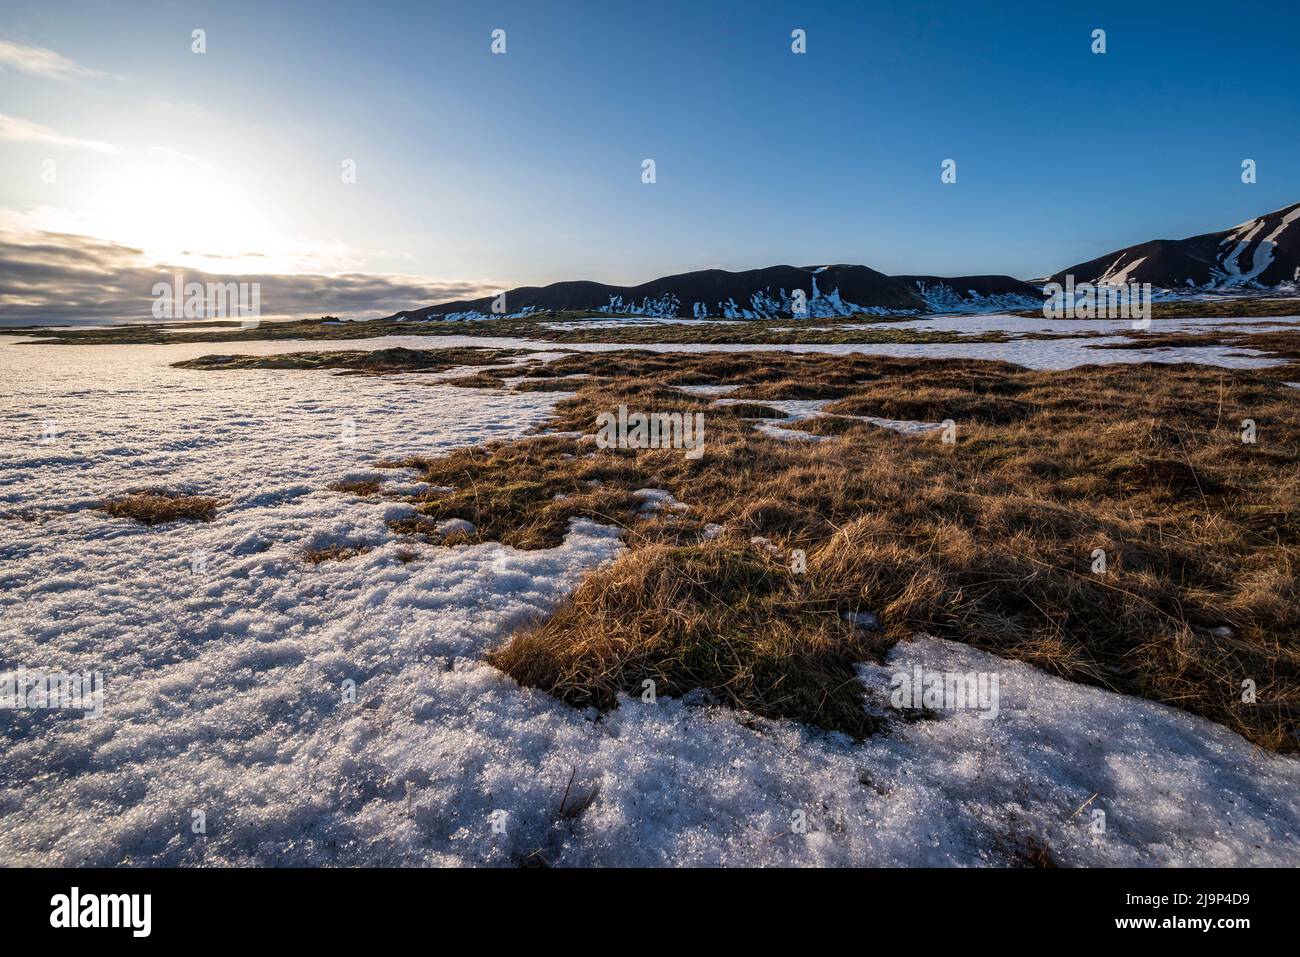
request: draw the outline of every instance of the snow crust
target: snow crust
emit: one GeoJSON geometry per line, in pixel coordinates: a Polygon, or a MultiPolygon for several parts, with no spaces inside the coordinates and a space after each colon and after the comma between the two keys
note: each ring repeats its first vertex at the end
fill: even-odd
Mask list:
{"type": "MultiPolygon", "coordinates": [[[[28,347],[0,341],[0,672],[17,667],[104,671],[107,701],[100,720],[63,712],[0,711],[0,864],[467,864],[832,865],[1011,864],[1027,836],[1046,840],[1064,864],[1300,865],[1300,762],[1266,755],[1226,729],[1173,709],[1067,682],[964,646],[926,638],[897,646],[885,664],[859,667],[872,709],[891,717],[887,731],[863,741],[666,697],[626,699],[608,715],[578,711],[541,692],[522,688],[480,660],[515,627],[547,613],[587,570],[612,560],[623,547],[615,530],[576,520],[560,548],[525,553],[491,544],[442,549],[395,538],[383,523],[408,507],[385,497],[332,494],[324,485],[344,476],[385,476],[389,491],[415,483],[414,473],[373,469],[375,459],[522,434],[545,416],[555,396],[459,390],[423,377],[335,377],[316,372],[169,370],[167,362],[212,351],[212,346],[28,347]],[[939,711],[932,720],[900,721],[888,698],[893,675],[914,668],[999,674],[999,716],[987,721],[974,711],[939,711]],[[213,523],[144,527],[91,510],[102,495],[150,484],[216,495],[225,501],[213,523]],[[340,541],[371,546],[354,559],[304,566],[301,550],[340,541]],[[207,833],[193,833],[194,811],[203,811],[207,833]],[[340,440],[344,420],[353,419],[356,438],[340,440]],[[40,441],[44,423],[56,423],[54,442],[40,441]],[[1095,832],[1094,810],[1105,811],[1105,832],[1095,832]]],[[[303,343],[238,344],[237,352],[294,351],[303,343]]],[[[791,415],[817,412],[790,402],[791,415]]]]}
{"type": "MultiPolygon", "coordinates": [[[[440,336],[433,340],[418,336],[394,336],[368,340],[292,342],[288,351],[336,349],[372,349],[399,346],[416,349],[465,347],[539,349],[538,357],[569,352],[599,352],[632,349],[660,352],[758,352],[775,350],[796,353],[853,354],[921,358],[969,358],[1007,361],[1033,369],[1068,369],[1076,366],[1150,362],[1189,362],[1233,368],[1263,368],[1285,363],[1255,350],[1225,346],[1211,346],[1162,349],[1143,349],[1140,341],[1105,335],[1095,338],[1069,338],[1050,340],[1015,339],[1004,343],[955,342],[951,343],[801,344],[577,343],[569,344],[500,336],[440,336]],[[1093,348],[1110,343],[1132,347],[1112,350],[1093,348]]],[[[1008,331],[1017,332],[1020,322],[1035,323],[1047,321],[1010,316],[970,317],[975,322],[989,321],[987,328],[1007,327],[1008,331]]],[[[1061,320],[1075,323],[1065,331],[1103,331],[1096,320],[1061,320]]],[[[914,322],[966,321],[958,317],[914,322]]],[[[1159,320],[1151,326],[1157,332],[1166,327],[1159,320]]],[[[229,351],[247,352],[244,342],[229,351]]],[[[1228,324],[1240,324],[1242,320],[1229,320],[1228,324]]]]}

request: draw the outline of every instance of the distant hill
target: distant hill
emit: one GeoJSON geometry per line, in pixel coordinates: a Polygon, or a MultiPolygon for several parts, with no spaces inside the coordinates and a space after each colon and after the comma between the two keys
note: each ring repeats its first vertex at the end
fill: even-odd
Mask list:
{"type": "MultiPolygon", "coordinates": [[[[565,281],[542,287],[520,287],[505,291],[504,311],[511,315],[541,311],[604,311],[612,314],[675,317],[772,318],[811,318],[862,313],[931,312],[942,302],[957,310],[989,297],[1023,297],[1030,306],[1042,303],[1040,289],[1006,276],[986,276],[949,278],[922,276],[891,277],[865,266],[839,264],[804,267],[783,265],[738,272],[710,269],[659,278],[637,286],[617,286],[589,281],[565,281]],[[797,290],[802,292],[806,310],[796,312],[797,290]]],[[[492,314],[494,297],[443,303],[395,314],[396,319],[436,319],[471,314],[492,314]]]]}
{"type": "Polygon", "coordinates": [[[1226,230],[1179,240],[1153,240],[1116,251],[1055,273],[1050,279],[1064,283],[1066,275],[1073,275],[1075,282],[1122,284],[1126,282],[1150,283],[1160,289],[1222,291],[1253,289],[1274,289],[1294,293],[1300,280],[1300,202],[1226,230]]]}

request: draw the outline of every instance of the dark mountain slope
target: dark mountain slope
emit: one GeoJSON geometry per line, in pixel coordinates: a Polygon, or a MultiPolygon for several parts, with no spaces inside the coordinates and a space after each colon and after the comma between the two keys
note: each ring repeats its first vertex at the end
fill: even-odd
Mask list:
{"type": "Polygon", "coordinates": [[[1179,240],[1154,240],[1122,249],[1057,272],[1050,279],[1063,283],[1068,274],[1077,282],[1148,282],[1157,288],[1221,290],[1293,287],[1300,278],[1300,202],[1230,229],[1179,240]]]}

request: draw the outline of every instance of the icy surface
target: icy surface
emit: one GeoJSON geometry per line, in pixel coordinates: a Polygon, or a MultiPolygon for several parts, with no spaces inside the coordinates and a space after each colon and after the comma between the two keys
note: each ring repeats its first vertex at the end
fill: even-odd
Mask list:
{"type": "Polygon", "coordinates": [[[879,427],[888,429],[909,435],[920,434],[940,430],[944,427],[943,423],[936,423],[913,420],[902,420],[865,416],[863,420],[879,427]]]}
{"type": "Polygon", "coordinates": [[[695,385],[679,385],[672,387],[679,391],[692,395],[708,397],[724,395],[742,387],[737,384],[697,384],[695,385]]]}
{"type": "MultiPolygon", "coordinates": [[[[825,436],[799,430],[784,428],[781,423],[790,423],[825,416],[853,419],[909,435],[915,435],[942,429],[944,424],[910,420],[900,420],[869,416],[856,416],[824,412],[824,407],[832,401],[828,400],[770,400],[759,402],[785,414],[781,419],[770,418],[760,419],[754,426],[756,430],[775,438],[785,441],[823,442],[833,440],[835,436],[825,436]]],[[[721,398],[714,401],[713,405],[729,405],[756,401],[750,400],[721,398]]]]}
{"type": "MultiPolygon", "coordinates": [[[[944,315],[923,319],[884,323],[857,323],[840,325],[840,329],[902,329],[956,332],[973,336],[993,332],[1003,332],[1022,335],[1036,333],[1067,334],[1099,333],[1108,336],[1115,333],[1135,331],[1132,319],[1050,319],[1040,316],[1027,317],[1008,314],[974,315],[944,315]]],[[[1153,320],[1148,333],[1201,333],[1213,328],[1221,328],[1229,332],[1259,332],[1294,331],[1300,328],[1300,315],[1258,318],[1195,317],[1153,320]]],[[[1141,349],[1140,337],[1133,345],[1141,349]]]]}
{"type": "Polygon", "coordinates": [[[712,404],[718,406],[751,404],[755,403],[775,409],[783,413],[787,417],[781,421],[789,422],[802,420],[820,415],[822,410],[831,400],[822,399],[814,400],[759,400],[720,398],[714,400],[712,404]]]}
{"type": "Polygon", "coordinates": [[[701,319],[650,317],[647,318],[609,319],[594,320],[586,319],[538,323],[543,328],[562,331],[589,329],[633,328],[672,325],[679,325],[688,327],[708,325],[728,325],[739,324],[743,320],[721,319],[701,319]]]}
{"type": "MultiPolygon", "coordinates": [[[[539,357],[566,352],[600,352],[633,349],[657,352],[773,352],[878,355],[909,358],[966,358],[1008,361],[1031,369],[1058,370],[1077,366],[1150,362],[1176,363],[1191,362],[1233,368],[1262,368],[1286,363],[1251,349],[1226,346],[1213,346],[1159,349],[1141,348],[1141,342],[1103,334],[1096,338],[1069,338],[1049,340],[1016,339],[1003,343],[962,342],[913,344],[895,343],[863,344],[797,344],[575,343],[571,344],[492,336],[394,336],[363,340],[284,341],[275,344],[287,351],[361,350],[395,347],[426,349],[466,347],[536,349],[539,357]],[[1123,349],[1098,349],[1093,347],[1111,343],[1123,345],[1123,349]]],[[[917,320],[917,328],[926,328],[925,323],[940,321],[979,323],[989,321],[1017,332],[1017,322],[1041,323],[1046,320],[1005,317],[950,317],[946,320],[917,320]]],[[[249,343],[210,344],[193,355],[216,352],[249,353],[249,343]]],[[[1074,320],[1065,331],[1104,332],[1099,321],[1074,320]]],[[[1167,328],[1160,322],[1154,322],[1152,332],[1167,328]]],[[[909,323],[891,323],[887,327],[905,326],[909,323]]],[[[1227,325],[1241,324],[1244,320],[1231,320],[1227,325]]],[[[1122,322],[1127,330],[1132,322],[1122,322]]]]}
{"type": "Polygon", "coordinates": [[[641,511],[650,512],[679,512],[689,510],[689,506],[679,501],[670,493],[663,489],[641,488],[630,493],[635,497],[642,500],[641,511]]]}
{"type": "Polygon", "coordinates": [[[775,423],[782,420],[761,420],[754,425],[755,430],[782,441],[817,443],[831,441],[833,437],[819,435],[801,430],[784,428],[775,423]]]}
{"type": "MultiPolygon", "coordinates": [[[[387,476],[386,489],[416,483],[412,472],[373,469],[375,459],[519,434],[543,417],[554,396],[457,390],[425,377],[335,377],[319,372],[169,370],[165,364],[213,347],[29,347],[0,342],[0,509],[0,671],[17,667],[104,671],[107,701],[100,720],[62,712],[0,711],[0,864],[514,864],[531,859],[557,864],[1005,864],[1028,837],[1045,840],[1064,864],[1300,864],[1300,763],[1263,754],[1226,729],[1169,708],[1062,681],[959,645],[926,639],[898,646],[888,665],[860,667],[874,707],[887,714],[890,676],[918,664],[941,671],[997,672],[1002,691],[996,720],[965,710],[902,723],[864,742],[660,696],[653,705],[631,697],[606,716],[577,711],[541,692],[521,688],[480,660],[516,626],[544,614],[592,567],[611,560],[622,547],[614,530],[576,521],[561,548],[524,553],[492,544],[443,549],[394,537],[383,522],[407,507],[388,498],[326,492],[341,477],[387,476]],[[150,484],[213,494],[224,500],[214,523],[143,527],[90,509],[102,495],[150,484]],[[301,550],[337,542],[372,546],[354,559],[304,566],[301,550]],[[1105,833],[1094,833],[1094,810],[1105,811],[1105,833]],[[194,834],[195,811],[203,812],[207,833],[194,834]],[[55,422],[54,441],[40,441],[45,422],[55,422]]],[[[239,344],[237,351],[291,351],[302,343],[239,344]]]]}

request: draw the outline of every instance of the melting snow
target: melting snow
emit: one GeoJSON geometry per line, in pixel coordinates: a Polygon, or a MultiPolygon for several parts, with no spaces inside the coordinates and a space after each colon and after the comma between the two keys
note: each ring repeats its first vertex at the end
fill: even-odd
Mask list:
{"type": "MultiPolygon", "coordinates": [[[[1180,363],[1189,362],[1233,368],[1263,368],[1286,363],[1251,349],[1223,346],[1201,346],[1161,350],[1143,349],[1138,342],[1119,336],[1046,340],[1015,339],[1004,343],[964,343],[783,344],[587,343],[566,344],[507,337],[477,336],[441,336],[432,341],[425,337],[412,336],[350,341],[337,345],[327,341],[291,344],[289,351],[322,348],[370,349],[397,346],[418,349],[465,347],[538,349],[550,353],[615,351],[629,349],[659,352],[759,352],[776,350],[793,353],[856,354],[919,358],[969,358],[1008,361],[1031,369],[1060,370],[1077,366],[1150,362],[1180,363]],[[1113,350],[1093,348],[1110,343],[1133,347],[1113,350]]],[[[1103,331],[1097,320],[1061,320],[1073,323],[1070,330],[1103,331]]],[[[994,317],[1014,333],[1017,321],[1032,323],[1046,321],[1041,319],[1021,320],[1017,317],[994,317]]],[[[1151,328],[1157,331],[1166,327],[1158,321],[1151,328]]],[[[971,321],[980,322],[987,317],[970,317],[971,321]]],[[[239,343],[239,351],[246,352],[245,343],[239,343]]]]}
{"type": "Polygon", "coordinates": [[[785,413],[785,419],[761,419],[755,424],[755,429],[778,439],[789,441],[808,441],[819,442],[832,440],[836,436],[826,436],[781,427],[781,423],[790,423],[817,417],[831,417],[853,419],[905,434],[914,435],[942,429],[944,424],[909,420],[899,420],[868,416],[856,416],[823,412],[824,407],[833,400],[780,400],[772,401],[733,399],[716,399],[713,405],[724,405],[744,403],[755,401],[785,413]]]}
{"type": "MultiPolygon", "coordinates": [[[[864,742],[660,696],[654,705],[631,697],[603,718],[515,684],[480,659],[514,627],[546,613],[590,568],[613,559],[622,547],[615,530],[576,520],[561,548],[526,553],[491,544],[441,550],[395,538],[384,524],[406,505],[324,491],[329,480],[372,470],[375,459],[521,434],[545,416],[555,396],[456,390],[417,376],[337,378],[317,372],[196,372],[165,367],[211,346],[33,347],[0,344],[2,450],[0,544],[0,666],[105,672],[107,703],[101,720],[54,712],[0,711],[0,864],[513,864],[534,854],[553,864],[970,864],[1010,862],[1018,839],[1041,836],[1065,864],[1297,865],[1300,861],[1300,761],[1266,755],[1226,729],[1173,709],[1067,682],[963,646],[926,638],[897,646],[887,664],[859,669],[876,708],[886,711],[891,675],[914,667],[1000,675],[999,717],[946,711],[933,720],[898,723],[864,742]],[[213,523],[143,527],[89,510],[101,495],[148,482],[191,487],[226,501],[213,523]],[[300,550],[321,537],[369,543],[374,549],[349,560],[305,567],[300,550]],[[569,779],[587,808],[579,814],[560,814],[569,779]],[[193,811],[206,814],[207,834],[192,834],[193,811]],[[1094,833],[1092,810],[1105,811],[1105,834],[1094,833]],[[53,443],[39,440],[46,421],[58,424],[53,443]],[[356,681],[355,703],[342,698],[343,681],[356,681]],[[397,551],[417,547],[419,558],[403,565],[397,551]],[[800,812],[808,833],[790,826],[800,812]]],[[[239,344],[239,352],[291,351],[303,343],[239,344]]]]}
{"type": "Polygon", "coordinates": [[[692,319],[672,317],[664,318],[653,318],[621,319],[609,319],[595,320],[589,319],[540,323],[540,327],[562,331],[594,329],[649,327],[667,325],[697,326],[702,325],[735,325],[741,320],[721,319],[692,319]]]}
{"type": "Polygon", "coordinates": [[[713,396],[724,395],[742,387],[738,385],[722,385],[704,384],[702,385],[684,385],[674,386],[677,390],[688,394],[708,397],[713,396]]]}
{"type": "Polygon", "coordinates": [[[664,490],[644,488],[633,491],[632,496],[643,500],[641,511],[649,512],[672,511],[688,511],[689,506],[679,501],[670,493],[664,490]]]}

